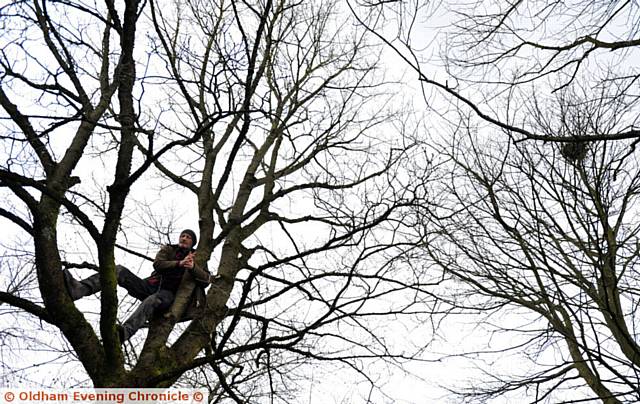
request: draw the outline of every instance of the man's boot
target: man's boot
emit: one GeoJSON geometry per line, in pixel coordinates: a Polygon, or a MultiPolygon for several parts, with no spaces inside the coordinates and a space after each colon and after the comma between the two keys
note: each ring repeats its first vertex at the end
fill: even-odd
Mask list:
{"type": "Polygon", "coordinates": [[[77,300],[85,296],[91,295],[99,291],[101,287],[100,288],[99,274],[95,274],[81,281],[76,280],[66,268],[63,272],[65,287],[72,300],[77,300]]]}

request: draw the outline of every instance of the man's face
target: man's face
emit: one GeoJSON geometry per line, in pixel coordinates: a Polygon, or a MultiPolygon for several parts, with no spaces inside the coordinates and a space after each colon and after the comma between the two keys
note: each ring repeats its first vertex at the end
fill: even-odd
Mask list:
{"type": "Polygon", "coordinates": [[[178,244],[180,248],[189,249],[193,246],[193,241],[191,237],[188,233],[181,233],[179,239],[178,244]]]}

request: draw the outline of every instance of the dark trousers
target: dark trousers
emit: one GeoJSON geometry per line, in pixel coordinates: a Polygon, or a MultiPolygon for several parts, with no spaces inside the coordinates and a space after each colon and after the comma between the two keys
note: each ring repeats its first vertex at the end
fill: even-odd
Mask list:
{"type": "Polygon", "coordinates": [[[156,310],[163,310],[169,308],[173,302],[175,297],[171,291],[150,284],[145,280],[138,277],[125,267],[118,265],[116,267],[118,284],[124,288],[134,297],[142,302],[130,317],[123,323],[124,335],[124,339],[127,340],[139,330],[153,315],[156,310]]]}
{"type": "MultiPolygon", "coordinates": [[[[173,302],[175,297],[171,291],[150,284],[145,280],[140,278],[123,266],[117,264],[116,269],[118,285],[126,289],[129,294],[142,302],[134,312],[123,324],[123,333],[124,341],[128,339],[138,331],[153,315],[156,310],[163,310],[169,308],[173,302]]],[[[96,293],[101,289],[98,273],[83,280],[79,281],[73,279],[69,273],[65,271],[65,280],[69,293],[74,300],[96,293]]]]}

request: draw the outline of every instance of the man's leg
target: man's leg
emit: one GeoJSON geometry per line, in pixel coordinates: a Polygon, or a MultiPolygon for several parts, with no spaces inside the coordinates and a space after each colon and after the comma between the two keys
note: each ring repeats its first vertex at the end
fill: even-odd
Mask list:
{"type": "Polygon", "coordinates": [[[145,280],[140,278],[125,267],[121,265],[116,265],[116,272],[118,285],[126,289],[130,295],[142,301],[157,291],[157,286],[152,286],[145,280]]]}
{"type": "MultiPolygon", "coordinates": [[[[150,285],[144,280],[138,277],[125,267],[120,265],[116,265],[116,272],[118,284],[126,289],[131,295],[139,300],[143,300],[156,291],[156,289],[150,285]]],[[[79,281],[74,278],[69,271],[65,269],[63,273],[66,288],[69,294],[74,301],[86,296],[96,293],[101,290],[99,275],[97,273],[85,279],[79,281]]]]}
{"type": "Polygon", "coordinates": [[[74,301],[86,296],[88,296],[100,291],[101,286],[99,280],[99,274],[95,274],[81,281],[76,280],[66,268],[63,272],[64,281],[67,292],[74,301]]]}
{"type": "Polygon", "coordinates": [[[137,332],[144,324],[148,320],[152,317],[155,310],[169,308],[174,299],[174,294],[167,290],[161,289],[144,299],[140,305],[130,317],[123,323],[122,327],[121,342],[127,340],[137,332]]]}

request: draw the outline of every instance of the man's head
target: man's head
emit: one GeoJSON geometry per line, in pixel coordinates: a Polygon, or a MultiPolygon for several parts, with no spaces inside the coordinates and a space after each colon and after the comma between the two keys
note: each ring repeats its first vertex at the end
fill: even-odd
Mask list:
{"type": "Polygon", "coordinates": [[[188,249],[194,248],[197,242],[197,237],[194,231],[190,229],[184,229],[180,234],[178,242],[178,247],[188,249]]]}

